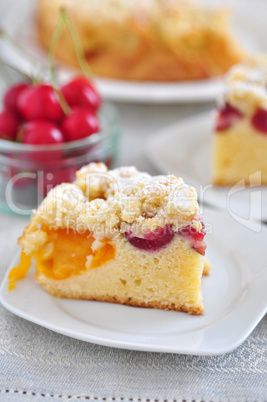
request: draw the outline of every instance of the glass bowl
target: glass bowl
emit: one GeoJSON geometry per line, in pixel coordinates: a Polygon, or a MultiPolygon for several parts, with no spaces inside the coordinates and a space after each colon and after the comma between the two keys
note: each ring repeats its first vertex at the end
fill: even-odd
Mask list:
{"type": "Polygon", "coordinates": [[[37,207],[50,189],[63,182],[71,182],[75,180],[75,172],[83,166],[91,162],[103,162],[110,168],[114,167],[117,158],[120,133],[115,108],[109,104],[103,104],[99,113],[101,127],[101,131],[84,139],[62,144],[48,145],[29,145],[2,140],[0,138],[0,211],[16,213],[22,215],[27,215],[31,213],[32,209],[37,207]]]}

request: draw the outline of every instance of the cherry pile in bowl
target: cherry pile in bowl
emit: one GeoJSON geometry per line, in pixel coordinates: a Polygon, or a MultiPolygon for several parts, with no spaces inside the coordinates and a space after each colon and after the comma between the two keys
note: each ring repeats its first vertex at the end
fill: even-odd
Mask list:
{"type": "Polygon", "coordinates": [[[60,144],[66,142],[78,140],[99,132],[100,127],[97,112],[101,105],[101,99],[99,94],[91,82],[84,77],[76,77],[64,85],[56,92],[51,85],[47,83],[43,83],[35,85],[23,82],[10,87],[5,94],[3,100],[4,109],[0,114],[0,138],[2,139],[35,145],[46,144],[60,144]],[[63,108],[59,100],[62,95],[67,104],[68,111],[64,113],[63,108]]]}
{"type": "Polygon", "coordinates": [[[32,83],[22,82],[12,86],[5,93],[3,99],[3,109],[0,113],[0,207],[20,213],[24,209],[28,211],[37,206],[50,189],[63,182],[74,182],[76,170],[91,162],[104,162],[108,167],[112,167],[116,158],[120,133],[114,108],[110,105],[101,102],[101,98],[94,85],[83,76],[78,76],[55,90],[49,83],[32,83]]]}

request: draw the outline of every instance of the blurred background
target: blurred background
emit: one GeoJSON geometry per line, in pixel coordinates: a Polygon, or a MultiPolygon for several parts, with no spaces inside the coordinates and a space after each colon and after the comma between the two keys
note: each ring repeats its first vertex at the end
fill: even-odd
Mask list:
{"type": "MultiPolygon", "coordinates": [[[[149,161],[147,154],[155,136],[159,131],[163,135],[168,132],[168,127],[189,117],[213,110],[215,103],[222,91],[222,80],[200,81],[181,83],[149,83],[145,82],[139,83],[105,79],[96,79],[96,84],[104,101],[107,101],[115,105],[118,115],[118,122],[121,133],[116,161],[116,165],[134,165],[140,170],[145,170],[152,174],[161,173],[167,173],[168,166],[161,170],[158,165],[149,161]]],[[[250,53],[267,52],[267,41],[265,33],[267,9],[267,2],[263,0],[236,0],[232,1],[202,0],[198,3],[215,7],[222,5],[228,5],[232,13],[231,25],[234,35],[244,49],[250,53]]],[[[38,42],[36,35],[35,15],[36,11],[36,0],[0,0],[0,27],[19,43],[21,47],[45,64],[47,60],[45,53],[38,42]]],[[[31,74],[35,68],[40,69],[29,62],[22,52],[5,40],[0,40],[0,58],[6,62],[15,66],[24,72],[31,74]]],[[[58,69],[63,80],[70,73],[67,67],[61,64],[58,69]]],[[[1,89],[3,93],[6,84],[1,80],[1,89]]]]}
{"type": "MultiPolygon", "coordinates": [[[[172,100],[168,102],[168,93],[163,101],[157,100],[157,96],[153,96],[153,102],[143,101],[141,96],[136,100],[136,93],[132,94],[133,88],[128,89],[127,97],[127,82],[125,92],[122,88],[123,84],[116,84],[110,87],[106,86],[102,92],[103,98],[116,103],[119,114],[119,120],[122,130],[118,163],[124,165],[134,164],[140,169],[155,173],[155,169],[149,164],[145,155],[145,145],[151,136],[160,129],[193,114],[212,109],[214,105],[214,100],[194,101],[194,95],[189,101],[183,102],[183,95],[179,95],[180,87],[176,91],[178,101],[173,100],[173,92],[169,87],[165,91],[170,91],[172,100]],[[120,95],[117,94],[118,90],[122,93],[120,102],[120,95]]],[[[232,12],[231,26],[235,35],[246,50],[253,52],[267,52],[266,26],[267,4],[266,0],[200,0],[200,3],[215,7],[219,5],[228,5],[232,12]]],[[[28,51],[44,60],[44,53],[38,46],[35,36],[34,16],[36,5],[35,0],[0,0],[0,19],[1,27],[22,44],[28,51]]],[[[16,52],[11,51],[10,46],[0,41],[0,57],[20,66],[23,71],[29,69],[25,60],[16,52]]],[[[158,93],[165,90],[160,88],[158,93]]]]}

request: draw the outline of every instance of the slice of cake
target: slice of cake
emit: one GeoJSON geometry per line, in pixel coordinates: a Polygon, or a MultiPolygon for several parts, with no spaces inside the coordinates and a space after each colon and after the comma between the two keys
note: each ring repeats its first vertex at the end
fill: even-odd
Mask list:
{"type": "MultiPolygon", "coordinates": [[[[209,7],[197,1],[187,0],[134,0],[130,1],[122,0],[37,0],[37,19],[38,33],[41,44],[48,50],[63,7],[71,17],[79,35],[83,52],[94,74],[105,77],[128,80],[149,81],[174,81],[195,80],[223,75],[230,67],[243,59],[243,51],[231,32],[229,25],[229,14],[228,9],[221,7],[209,7]]],[[[63,61],[74,66],[78,65],[71,35],[68,30],[64,29],[56,49],[56,56],[63,61]]]]}
{"type": "Polygon", "coordinates": [[[23,277],[31,264],[31,257],[35,260],[36,280],[47,292],[59,297],[103,301],[130,305],[188,312],[190,314],[203,314],[203,305],[201,287],[201,276],[208,273],[210,266],[205,263],[204,257],[206,246],[204,240],[205,232],[197,201],[196,189],[186,185],[182,179],[171,175],[153,177],[146,173],[139,172],[133,167],[124,167],[108,171],[105,165],[92,163],[78,171],[76,182],[72,184],[63,184],[51,190],[31,219],[18,243],[22,248],[22,256],[20,264],[9,273],[10,288],[14,287],[16,279],[23,277]]]}
{"type": "Polygon", "coordinates": [[[249,61],[245,64],[234,66],[229,72],[226,81],[226,87],[223,99],[217,110],[215,126],[215,133],[213,137],[213,182],[217,185],[234,185],[239,182],[248,184],[267,185],[267,61],[263,58],[258,58],[249,61]]]}

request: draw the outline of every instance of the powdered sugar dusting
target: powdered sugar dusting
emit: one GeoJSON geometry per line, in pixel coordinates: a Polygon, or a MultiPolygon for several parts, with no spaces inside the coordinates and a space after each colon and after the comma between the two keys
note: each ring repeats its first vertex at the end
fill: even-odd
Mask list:
{"type": "Polygon", "coordinates": [[[48,226],[53,227],[67,227],[69,224],[69,220],[76,220],[85,203],[87,199],[80,188],[73,184],[68,183],[64,183],[49,191],[48,195],[43,201],[35,214],[41,217],[42,221],[45,221],[48,226]]]}
{"type": "Polygon", "coordinates": [[[36,214],[50,226],[65,227],[77,227],[83,225],[88,229],[99,233],[96,238],[108,237],[129,229],[129,225],[136,232],[144,231],[148,232],[167,225],[173,225],[178,228],[191,222],[197,225],[199,217],[196,189],[185,184],[183,180],[172,175],[164,176],[152,176],[144,172],[140,172],[133,166],[123,167],[108,171],[105,165],[92,163],[84,167],[77,172],[77,181],[72,184],[63,184],[50,191],[48,195],[39,208],[36,214]],[[105,233],[102,231],[105,226],[105,233]]]}
{"type": "Polygon", "coordinates": [[[262,59],[256,59],[250,60],[245,64],[236,65],[229,70],[226,81],[225,100],[245,114],[251,115],[259,107],[267,109],[267,59],[260,58],[262,59]]]}

